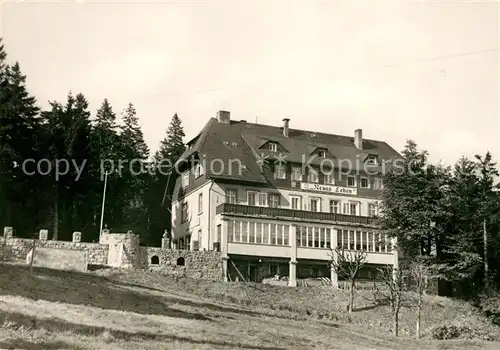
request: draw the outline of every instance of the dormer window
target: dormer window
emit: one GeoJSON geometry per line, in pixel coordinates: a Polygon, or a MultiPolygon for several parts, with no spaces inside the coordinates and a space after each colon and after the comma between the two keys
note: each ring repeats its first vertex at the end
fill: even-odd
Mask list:
{"type": "Polygon", "coordinates": [[[319,157],[322,158],[326,158],[326,150],[323,149],[319,149],[318,152],[319,157]]]}
{"type": "Polygon", "coordinates": [[[194,169],[195,178],[199,178],[200,176],[204,175],[204,170],[203,165],[199,164],[198,164],[196,165],[195,166],[195,171],[194,169]]]}
{"type": "Polygon", "coordinates": [[[272,152],[277,152],[278,150],[277,143],[271,142],[269,144],[269,150],[272,152]]]}
{"type": "Polygon", "coordinates": [[[374,156],[369,156],[366,160],[366,164],[371,165],[376,165],[380,162],[378,162],[378,157],[373,155],[374,156]]]}

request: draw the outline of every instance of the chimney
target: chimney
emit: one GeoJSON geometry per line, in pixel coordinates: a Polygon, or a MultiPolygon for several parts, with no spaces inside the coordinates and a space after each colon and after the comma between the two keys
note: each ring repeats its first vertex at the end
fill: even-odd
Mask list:
{"type": "Polygon", "coordinates": [[[228,111],[219,110],[217,113],[217,119],[219,123],[230,124],[230,112],[228,111]]]}
{"type": "Polygon", "coordinates": [[[354,139],[354,143],[355,147],[362,151],[363,148],[363,142],[362,133],[362,129],[356,129],[355,132],[354,139]]]}
{"type": "Polygon", "coordinates": [[[290,119],[288,118],[284,118],[283,121],[283,134],[285,137],[289,137],[289,123],[290,119]]]}

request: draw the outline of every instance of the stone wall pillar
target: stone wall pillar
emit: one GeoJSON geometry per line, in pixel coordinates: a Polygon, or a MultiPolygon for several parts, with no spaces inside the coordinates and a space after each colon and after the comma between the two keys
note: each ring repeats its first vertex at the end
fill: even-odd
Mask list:
{"type": "Polygon", "coordinates": [[[289,239],[290,249],[289,273],[289,279],[288,286],[293,287],[297,286],[296,274],[297,256],[297,225],[291,225],[289,233],[290,233],[289,239]]]}
{"type": "Polygon", "coordinates": [[[100,232],[99,241],[100,244],[109,244],[109,237],[110,233],[109,229],[105,228],[100,232]]]}
{"type": "Polygon", "coordinates": [[[74,232],[73,233],[72,238],[72,242],[76,243],[80,243],[81,242],[81,238],[82,234],[81,232],[76,231],[74,232]]]}
{"type": "Polygon", "coordinates": [[[163,235],[161,245],[162,249],[172,249],[171,244],[172,242],[170,233],[166,230],[165,230],[163,235]]]}
{"type": "Polygon", "coordinates": [[[7,238],[12,238],[13,236],[13,231],[14,231],[12,227],[4,227],[4,237],[7,238]]]}
{"type": "Polygon", "coordinates": [[[140,267],[140,240],[138,235],[134,235],[132,231],[128,231],[124,239],[122,244],[121,259],[120,267],[125,268],[129,268],[134,269],[140,267]]]}
{"type": "Polygon", "coordinates": [[[47,241],[48,239],[48,230],[46,229],[43,229],[39,230],[39,240],[42,241],[47,241]]]}

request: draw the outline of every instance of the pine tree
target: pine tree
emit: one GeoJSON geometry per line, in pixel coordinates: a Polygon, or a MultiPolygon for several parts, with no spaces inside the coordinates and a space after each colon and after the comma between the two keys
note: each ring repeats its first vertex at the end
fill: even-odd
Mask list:
{"type": "Polygon", "coordinates": [[[183,129],[181,121],[176,112],[173,117],[169,126],[167,130],[165,138],[160,142],[160,148],[157,152],[154,157],[156,161],[160,161],[163,159],[169,159],[173,161],[177,161],[184,151],[185,147],[183,140],[185,134],[183,129]]]}
{"type": "Polygon", "coordinates": [[[130,103],[126,109],[123,114],[123,123],[121,135],[124,143],[128,149],[134,152],[134,157],[143,161],[147,160],[149,156],[149,149],[144,140],[143,133],[139,125],[138,118],[136,114],[136,110],[132,103],[130,103]]]}
{"type": "Polygon", "coordinates": [[[105,98],[100,107],[97,111],[94,129],[94,145],[98,153],[101,160],[108,159],[113,159],[118,151],[119,153],[118,146],[117,131],[118,127],[116,123],[116,116],[108,100],[105,98]]]}
{"type": "Polygon", "coordinates": [[[37,185],[38,177],[25,174],[22,169],[23,162],[27,159],[40,157],[38,136],[40,125],[38,115],[39,111],[35,98],[30,95],[26,86],[26,76],[22,74],[20,66],[17,62],[11,66],[6,63],[6,54],[0,41],[0,175],[0,208],[2,212],[0,218],[5,224],[17,227],[20,231],[31,230],[36,223],[37,217],[36,212],[37,202],[37,185]]]}
{"type": "Polygon", "coordinates": [[[124,230],[132,229],[134,232],[139,233],[143,243],[147,245],[149,233],[147,228],[148,214],[145,198],[147,191],[147,183],[146,164],[149,154],[149,150],[144,140],[144,136],[140,127],[136,111],[132,103],[130,103],[123,113],[123,122],[122,131],[120,136],[122,141],[122,152],[121,157],[127,160],[128,164],[121,178],[121,183],[124,195],[123,201],[124,230]]]}
{"type": "Polygon", "coordinates": [[[475,156],[479,172],[478,176],[479,180],[480,194],[480,218],[482,219],[483,239],[483,276],[484,286],[487,291],[490,287],[490,270],[489,266],[490,254],[490,238],[488,233],[490,228],[493,216],[497,216],[500,214],[495,210],[499,208],[496,204],[497,198],[495,191],[499,189],[499,186],[494,184],[494,179],[500,175],[496,167],[496,163],[493,162],[490,152],[487,152],[484,158],[478,155],[475,156]]]}
{"type": "Polygon", "coordinates": [[[68,166],[67,173],[57,179],[50,177],[45,183],[49,190],[46,196],[53,199],[50,205],[52,212],[53,239],[70,239],[70,233],[77,228],[84,229],[79,225],[84,225],[83,216],[79,209],[84,208],[81,204],[82,198],[88,194],[91,183],[87,172],[78,173],[73,164],[80,166],[85,165],[91,159],[90,138],[91,127],[89,117],[88,104],[84,96],[80,93],[75,98],[70,91],[65,105],[57,102],[51,102],[51,110],[42,113],[44,122],[46,148],[45,152],[47,157],[53,160],[67,160],[66,164],[61,166],[68,166]],[[63,229],[65,236],[59,236],[60,225],[63,229]]]}
{"type": "MultiPolygon", "coordinates": [[[[118,126],[116,122],[116,116],[108,100],[105,99],[96,113],[95,124],[92,131],[92,151],[97,162],[94,164],[89,165],[92,176],[96,179],[95,186],[95,192],[98,193],[99,203],[102,199],[105,174],[109,173],[107,177],[107,187],[104,220],[110,229],[117,230],[121,229],[123,218],[122,207],[123,209],[123,197],[120,176],[122,170],[118,168],[122,150],[121,144],[121,140],[118,134],[118,126]],[[108,168],[109,163],[114,163],[114,169],[108,168]],[[102,164],[105,169],[100,169],[102,164]]],[[[100,221],[101,213],[100,208],[101,204],[95,203],[94,208],[98,209],[95,214],[97,221],[100,221]]]]}
{"type": "Polygon", "coordinates": [[[148,204],[150,219],[150,229],[151,235],[155,237],[155,243],[159,243],[162,235],[165,229],[170,231],[171,227],[171,197],[176,179],[178,175],[173,169],[168,169],[168,165],[173,166],[183,153],[185,151],[185,147],[183,139],[185,135],[180,118],[175,113],[167,130],[165,138],[160,142],[160,148],[153,157],[153,163],[157,166],[162,161],[162,168],[157,170],[154,176],[151,175],[148,186],[148,204]]]}

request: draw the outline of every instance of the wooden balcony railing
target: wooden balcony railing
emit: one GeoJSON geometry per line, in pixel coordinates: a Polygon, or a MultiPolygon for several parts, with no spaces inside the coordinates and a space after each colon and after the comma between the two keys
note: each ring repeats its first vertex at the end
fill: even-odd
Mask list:
{"type": "Polygon", "coordinates": [[[343,222],[342,223],[374,225],[376,218],[363,216],[348,215],[335,213],[330,213],[278,208],[254,206],[227,203],[223,203],[217,206],[216,211],[217,214],[230,214],[248,216],[253,216],[273,218],[279,217],[284,218],[297,219],[305,221],[309,220],[314,221],[343,222]]]}

